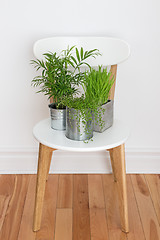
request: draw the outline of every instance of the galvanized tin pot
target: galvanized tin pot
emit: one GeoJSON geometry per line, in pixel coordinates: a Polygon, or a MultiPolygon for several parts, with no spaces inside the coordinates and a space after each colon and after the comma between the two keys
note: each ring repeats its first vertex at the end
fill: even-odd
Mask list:
{"type": "Polygon", "coordinates": [[[93,121],[91,120],[84,123],[83,119],[81,117],[81,112],[78,110],[71,108],[66,108],[66,137],[72,140],[83,141],[88,140],[93,137],[93,121]]]}
{"type": "Polygon", "coordinates": [[[66,128],[66,109],[56,109],[55,105],[56,107],[55,103],[50,104],[48,105],[50,109],[51,121],[51,128],[55,129],[56,130],[65,130],[66,128]]]}
{"type": "Polygon", "coordinates": [[[113,125],[113,111],[114,101],[109,99],[107,103],[102,105],[99,110],[102,113],[100,114],[102,118],[103,127],[101,127],[98,121],[97,122],[97,118],[96,121],[94,117],[94,131],[97,132],[101,132],[101,133],[105,131],[107,129],[113,125]]]}

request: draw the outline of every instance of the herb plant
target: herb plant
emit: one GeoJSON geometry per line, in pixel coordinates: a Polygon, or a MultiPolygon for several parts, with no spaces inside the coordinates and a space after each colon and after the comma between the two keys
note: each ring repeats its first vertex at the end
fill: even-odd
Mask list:
{"type": "Polygon", "coordinates": [[[78,92],[77,86],[78,87],[82,81],[84,77],[84,73],[80,72],[80,68],[83,64],[91,68],[89,64],[85,61],[90,57],[94,57],[100,55],[99,50],[95,49],[88,51],[84,51],[82,47],[79,51],[77,47],[73,46],[62,51],[59,57],[56,52],[54,53],[49,52],[44,54],[44,60],[35,59],[37,60],[31,60],[31,64],[33,64],[36,70],[41,70],[41,75],[35,77],[32,81],[32,85],[35,87],[40,86],[40,90],[38,92],[42,92],[50,98],[56,103],[56,108],[61,109],[59,108],[64,108],[63,101],[65,97],[65,99],[71,97],[78,92]],[[72,51],[75,50],[75,53],[72,51]]]}
{"type": "Polygon", "coordinates": [[[110,91],[115,79],[114,80],[114,75],[111,79],[111,72],[107,72],[107,68],[102,69],[102,66],[100,66],[99,65],[98,70],[93,69],[93,68],[89,71],[85,73],[84,81],[83,84],[83,88],[85,93],[85,97],[91,101],[95,101],[97,104],[97,106],[100,106],[106,103],[107,103],[109,96],[110,91]]]}
{"type": "Polygon", "coordinates": [[[107,68],[102,69],[102,66],[99,66],[97,71],[96,69],[90,68],[90,71],[86,71],[84,74],[84,77],[82,85],[84,90],[84,94],[79,98],[71,98],[66,100],[66,105],[69,109],[73,108],[76,110],[75,115],[77,122],[77,127],[80,131],[79,125],[81,120],[83,122],[86,127],[84,130],[89,137],[92,130],[91,128],[90,130],[90,125],[86,125],[88,121],[93,121],[93,124],[98,125],[99,125],[102,130],[105,124],[102,118],[105,110],[100,107],[104,104],[107,103],[109,96],[110,90],[114,82],[114,77],[111,78],[111,72],[107,73],[107,68]]]}
{"type": "Polygon", "coordinates": [[[104,116],[105,109],[102,108],[102,105],[108,102],[110,91],[113,84],[115,80],[114,75],[111,79],[111,72],[107,72],[107,68],[102,68],[102,66],[98,66],[98,70],[94,69],[93,68],[86,72],[85,75],[83,85],[85,96],[87,98],[89,102],[92,102],[93,108],[92,113],[93,111],[93,120],[95,125],[99,125],[99,126],[102,131],[103,127],[104,129],[105,123],[102,119],[103,114],[104,116]]]}

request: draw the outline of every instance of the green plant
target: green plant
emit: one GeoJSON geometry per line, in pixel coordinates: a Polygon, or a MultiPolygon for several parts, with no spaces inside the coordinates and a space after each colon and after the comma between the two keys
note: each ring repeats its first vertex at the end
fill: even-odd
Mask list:
{"type": "MultiPolygon", "coordinates": [[[[81,97],[72,98],[66,98],[65,100],[65,104],[68,108],[69,114],[71,119],[76,119],[77,128],[80,133],[80,124],[83,123],[85,127],[83,129],[85,133],[88,137],[86,141],[84,142],[88,142],[90,136],[93,129],[92,129],[90,124],[86,124],[91,121],[92,121],[92,125],[97,124],[102,128],[104,127],[104,122],[102,119],[102,114],[104,113],[104,109],[101,108],[101,106],[97,105],[97,103],[94,98],[92,100],[83,94],[82,95],[81,97]],[[75,111],[74,112],[74,116],[72,115],[70,110],[72,107],[75,111]]],[[[72,125],[71,121],[70,124],[71,125],[72,125]]]]}
{"type": "Polygon", "coordinates": [[[83,125],[83,131],[87,136],[87,140],[83,142],[87,142],[88,139],[89,141],[89,137],[91,134],[93,129],[91,128],[92,124],[88,124],[88,123],[93,121],[93,116],[92,109],[93,111],[93,106],[92,102],[89,102],[87,98],[86,99],[83,93],[81,97],[71,98],[66,98],[65,103],[66,106],[68,107],[69,115],[70,126],[73,127],[71,119],[72,120],[76,121],[76,126],[78,131],[81,133],[80,130],[82,130],[81,122],[83,125]],[[73,108],[74,110],[74,112],[70,110],[73,108]],[[81,125],[81,129],[80,127],[81,125]]]}
{"type": "Polygon", "coordinates": [[[73,109],[78,110],[75,113],[77,121],[77,127],[79,130],[79,125],[81,120],[86,126],[85,132],[89,137],[91,129],[87,127],[87,122],[92,120],[94,124],[99,125],[101,129],[104,127],[104,122],[102,119],[105,110],[101,107],[102,105],[108,101],[109,93],[112,86],[114,82],[114,77],[115,76],[111,77],[111,72],[108,73],[106,68],[103,69],[102,66],[98,66],[98,70],[91,68],[90,67],[90,71],[85,71],[82,85],[84,90],[84,94],[79,98],[66,98],[65,104],[70,108],[75,108],[73,109]]]}
{"type": "Polygon", "coordinates": [[[56,52],[54,53],[49,52],[44,54],[44,60],[35,59],[37,60],[31,60],[31,64],[33,64],[36,70],[42,70],[40,75],[35,77],[32,81],[32,85],[35,87],[40,86],[40,90],[37,92],[43,92],[44,94],[49,96],[49,98],[53,98],[53,101],[56,102],[56,108],[64,108],[63,101],[64,98],[68,98],[78,93],[78,87],[82,81],[84,77],[84,73],[80,71],[80,66],[85,65],[91,68],[89,64],[85,61],[90,57],[94,57],[100,55],[99,50],[95,49],[88,51],[84,51],[82,47],[79,51],[74,45],[72,47],[62,51],[58,57],[56,52]],[[75,52],[72,51],[75,50],[75,52]]]}
{"type": "Polygon", "coordinates": [[[111,79],[111,72],[107,72],[107,68],[104,68],[103,70],[102,66],[98,66],[98,70],[93,69],[93,68],[89,71],[85,73],[83,84],[83,88],[85,93],[85,97],[91,101],[95,101],[97,104],[97,106],[100,106],[106,103],[107,103],[109,97],[109,93],[112,86],[114,82],[114,75],[111,79]]]}

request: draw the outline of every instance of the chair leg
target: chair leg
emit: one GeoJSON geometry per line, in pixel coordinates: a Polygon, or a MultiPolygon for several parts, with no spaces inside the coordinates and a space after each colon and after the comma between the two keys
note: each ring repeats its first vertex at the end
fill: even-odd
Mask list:
{"type": "Polygon", "coordinates": [[[110,157],[112,168],[113,175],[115,183],[116,181],[117,183],[116,173],[115,172],[115,168],[114,163],[115,165],[113,157],[113,149],[109,149],[108,152],[109,150],[110,157]]]}
{"type": "Polygon", "coordinates": [[[49,159],[47,163],[48,164],[47,168],[46,181],[48,181],[49,173],[51,162],[52,158],[52,154],[55,149],[52,149],[52,151],[50,151],[49,155],[50,153],[49,158],[49,159]]]}
{"type": "Polygon", "coordinates": [[[129,232],[128,216],[128,212],[127,193],[126,177],[125,160],[125,147],[123,143],[122,145],[121,145],[110,150],[111,159],[114,175],[115,179],[116,179],[118,191],[119,199],[119,203],[121,222],[121,227],[123,232],[129,232]]]}
{"type": "Polygon", "coordinates": [[[34,216],[33,231],[38,231],[40,228],[42,212],[44,196],[45,192],[46,179],[48,174],[49,164],[50,166],[52,148],[50,148],[40,143],[39,146],[39,151],[38,168],[37,179],[36,192],[35,203],[34,216]]]}

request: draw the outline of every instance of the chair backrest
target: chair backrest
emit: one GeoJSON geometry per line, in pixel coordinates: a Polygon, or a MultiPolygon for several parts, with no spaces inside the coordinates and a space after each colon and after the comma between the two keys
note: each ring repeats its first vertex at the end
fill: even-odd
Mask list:
{"type": "MultiPolygon", "coordinates": [[[[35,42],[33,49],[34,54],[36,58],[41,59],[43,58],[43,54],[50,51],[51,52],[57,52],[58,54],[69,46],[70,47],[75,45],[79,48],[83,46],[84,50],[99,49],[99,50],[102,55],[103,56],[99,56],[95,58],[97,59],[91,58],[87,61],[91,66],[95,66],[100,65],[106,66],[111,65],[111,69],[112,75],[114,75],[116,81],[117,64],[118,64],[124,61],[129,57],[130,51],[129,45],[124,41],[116,38],[104,37],[53,37],[49,38],[41,39],[35,42]]],[[[113,84],[110,94],[110,99],[114,99],[115,83],[113,84]]]]}

